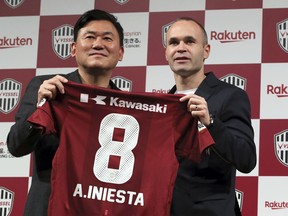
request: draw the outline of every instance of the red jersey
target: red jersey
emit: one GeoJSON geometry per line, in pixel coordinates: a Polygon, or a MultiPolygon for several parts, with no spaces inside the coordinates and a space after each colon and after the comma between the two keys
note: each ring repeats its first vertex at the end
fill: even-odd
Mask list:
{"type": "Polygon", "coordinates": [[[214,142],[207,129],[198,123],[187,110],[186,103],[179,102],[180,95],[144,93],[131,93],[69,82],[65,84],[65,95],[58,94],[56,99],[39,107],[28,120],[33,123],[42,126],[45,134],[56,133],[60,136],[60,144],[53,160],[51,183],[51,194],[49,204],[49,216],[87,216],[98,215],[120,216],[124,215],[135,216],[170,216],[170,204],[178,167],[178,161],[176,155],[196,160],[200,159],[202,151],[214,142]]]}

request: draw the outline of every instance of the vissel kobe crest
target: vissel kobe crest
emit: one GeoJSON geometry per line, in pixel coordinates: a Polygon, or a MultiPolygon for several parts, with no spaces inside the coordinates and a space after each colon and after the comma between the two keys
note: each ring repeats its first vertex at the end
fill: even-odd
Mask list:
{"type": "Polygon", "coordinates": [[[172,21],[171,23],[165,24],[167,25],[162,26],[162,44],[165,49],[167,44],[166,38],[167,32],[170,27],[173,23],[172,21]]]}
{"type": "Polygon", "coordinates": [[[278,23],[277,24],[276,29],[277,27],[277,38],[279,46],[286,52],[288,53],[288,19],[287,19],[285,20],[284,20],[278,23]]]}
{"type": "Polygon", "coordinates": [[[238,87],[244,90],[246,90],[246,86],[247,80],[244,78],[238,75],[234,74],[227,74],[226,76],[219,78],[223,81],[229,83],[238,87]]]}
{"type": "Polygon", "coordinates": [[[22,84],[19,82],[15,80],[8,78],[7,79],[1,80],[0,83],[0,112],[7,114],[14,110],[18,104],[20,99],[22,84]]]}
{"type": "Polygon", "coordinates": [[[114,0],[115,2],[121,5],[127,4],[126,3],[130,0],[114,0]]]}
{"type": "Polygon", "coordinates": [[[0,210],[1,216],[10,216],[11,213],[13,208],[14,196],[14,192],[7,189],[3,187],[0,187],[0,210]]]}
{"type": "Polygon", "coordinates": [[[288,167],[288,130],[286,130],[274,135],[274,149],[276,156],[278,160],[279,161],[284,165],[288,167]]]}
{"type": "Polygon", "coordinates": [[[132,81],[127,79],[128,78],[125,78],[121,76],[116,76],[112,78],[112,80],[116,85],[119,88],[123,91],[132,91],[132,81]]]}
{"type": "Polygon", "coordinates": [[[6,4],[7,5],[11,8],[15,9],[16,8],[20,6],[24,1],[25,0],[4,0],[4,1],[6,4]]]}
{"type": "Polygon", "coordinates": [[[53,50],[58,57],[64,60],[70,57],[71,53],[71,44],[73,40],[74,28],[70,25],[66,24],[54,29],[53,28],[52,35],[53,50]]]}

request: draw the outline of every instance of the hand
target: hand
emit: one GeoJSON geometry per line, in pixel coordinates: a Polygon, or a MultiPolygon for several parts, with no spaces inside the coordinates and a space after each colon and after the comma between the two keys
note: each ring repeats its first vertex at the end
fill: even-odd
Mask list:
{"type": "Polygon", "coordinates": [[[191,114],[193,117],[198,118],[199,121],[206,126],[208,126],[210,123],[210,118],[208,106],[206,101],[204,98],[194,94],[190,94],[182,97],[180,99],[181,102],[188,101],[187,104],[187,110],[192,113],[191,114]]]}
{"type": "Polygon", "coordinates": [[[41,85],[38,91],[38,100],[37,104],[43,99],[45,98],[49,100],[52,99],[54,99],[56,96],[58,91],[62,94],[66,93],[65,92],[63,84],[64,83],[68,82],[68,81],[65,77],[58,75],[57,75],[52,78],[48,80],[45,80],[41,85]]]}

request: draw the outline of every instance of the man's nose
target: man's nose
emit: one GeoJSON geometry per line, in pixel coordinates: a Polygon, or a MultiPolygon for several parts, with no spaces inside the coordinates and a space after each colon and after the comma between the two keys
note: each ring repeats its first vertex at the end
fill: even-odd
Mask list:
{"type": "Polygon", "coordinates": [[[103,42],[101,37],[96,37],[94,41],[93,42],[93,46],[91,47],[95,48],[99,48],[97,49],[102,48],[103,48],[103,42]]]}
{"type": "Polygon", "coordinates": [[[177,50],[179,52],[183,52],[187,51],[187,48],[185,43],[183,42],[185,41],[180,41],[178,45],[177,50]]]}

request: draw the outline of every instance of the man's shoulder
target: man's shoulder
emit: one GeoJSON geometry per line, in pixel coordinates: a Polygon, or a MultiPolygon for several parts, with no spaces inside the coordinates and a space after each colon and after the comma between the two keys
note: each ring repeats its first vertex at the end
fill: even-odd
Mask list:
{"type": "Polygon", "coordinates": [[[77,71],[75,71],[65,74],[58,73],[52,74],[38,75],[34,77],[33,77],[31,81],[33,82],[34,80],[34,82],[47,80],[52,78],[57,75],[63,76],[64,77],[70,80],[70,78],[73,78],[77,76],[77,71]]]}
{"type": "Polygon", "coordinates": [[[215,83],[213,84],[217,85],[222,88],[232,89],[241,91],[241,87],[240,89],[236,84],[237,83],[233,83],[231,82],[225,81],[217,77],[216,76],[213,72],[210,72],[206,74],[207,78],[207,81],[208,79],[210,83],[215,83]]]}

